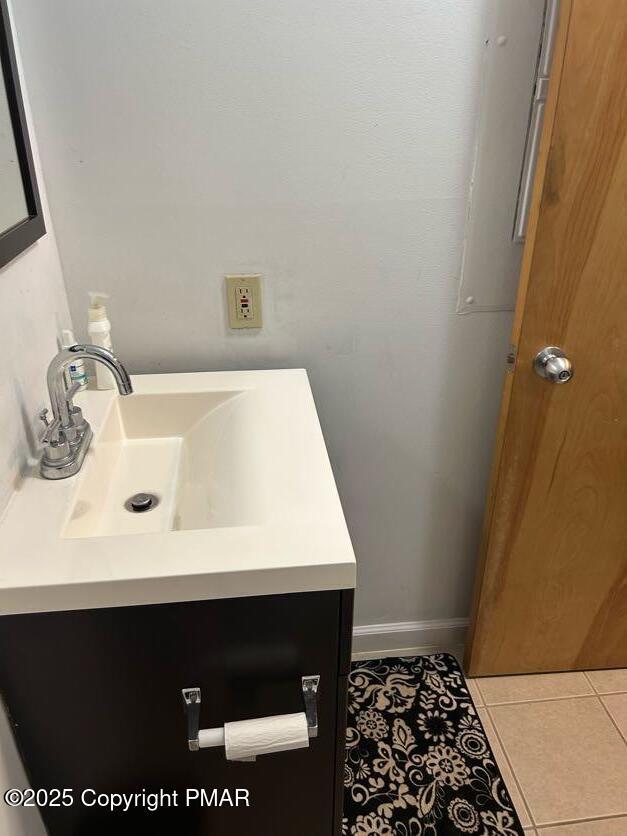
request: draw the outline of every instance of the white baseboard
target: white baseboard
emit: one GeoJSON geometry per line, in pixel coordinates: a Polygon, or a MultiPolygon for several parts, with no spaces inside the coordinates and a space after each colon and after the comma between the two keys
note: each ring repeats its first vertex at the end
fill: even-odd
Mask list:
{"type": "Polygon", "coordinates": [[[449,652],[459,657],[462,653],[468,622],[467,617],[424,621],[365,625],[353,627],[353,659],[359,660],[392,656],[407,656],[441,652],[449,652]]]}

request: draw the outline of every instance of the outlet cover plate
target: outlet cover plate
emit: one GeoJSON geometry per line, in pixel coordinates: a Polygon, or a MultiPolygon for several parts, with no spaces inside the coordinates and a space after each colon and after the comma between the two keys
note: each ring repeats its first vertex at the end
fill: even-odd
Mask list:
{"type": "Polygon", "coordinates": [[[261,274],[225,275],[228,310],[229,327],[233,329],[261,328],[263,323],[262,315],[261,274]]]}

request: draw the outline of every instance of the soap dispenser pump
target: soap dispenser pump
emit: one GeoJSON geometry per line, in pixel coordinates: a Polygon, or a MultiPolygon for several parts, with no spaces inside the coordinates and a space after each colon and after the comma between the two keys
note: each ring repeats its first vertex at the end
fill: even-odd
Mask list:
{"type": "MultiPolygon", "coordinates": [[[[111,324],[108,318],[106,308],[104,303],[109,297],[105,292],[89,291],[90,304],[88,312],[88,333],[92,344],[112,350],[111,332],[111,324]]],[[[114,389],[114,381],[110,371],[101,364],[96,363],[96,388],[100,390],[114,389]]]]}

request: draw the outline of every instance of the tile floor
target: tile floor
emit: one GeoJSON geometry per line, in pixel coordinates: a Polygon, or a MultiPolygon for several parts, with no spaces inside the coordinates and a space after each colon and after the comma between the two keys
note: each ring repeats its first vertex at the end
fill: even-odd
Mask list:
{"type": "Polygon", "coordinates": [[[467,681],[503,775],[524,827],[534,836],[627,836],[627,668],[621,670],[484,678],[467,681]]]}

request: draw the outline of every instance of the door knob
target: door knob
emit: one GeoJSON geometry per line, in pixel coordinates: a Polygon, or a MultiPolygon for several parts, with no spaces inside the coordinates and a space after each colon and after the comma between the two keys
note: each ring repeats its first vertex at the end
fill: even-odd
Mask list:
{"type": "Polygon", "coordinates": [[[536,356],[533,362],[533,368],[538,375],[552,383],[561,384],[569,382],[574,374],[574,370],[571,362],[559,347],[550,346],[541,350],[536,356]]]}

